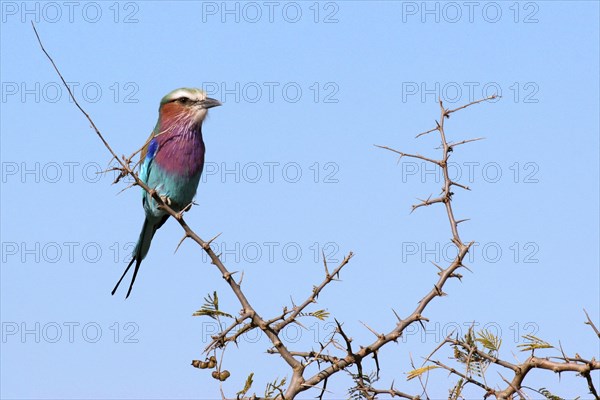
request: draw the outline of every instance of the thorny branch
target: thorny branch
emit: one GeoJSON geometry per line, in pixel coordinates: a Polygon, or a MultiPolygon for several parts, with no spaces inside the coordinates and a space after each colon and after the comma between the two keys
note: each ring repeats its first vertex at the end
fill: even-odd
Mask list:
{"type": "MultiPolygon", "coordinates": [[[[537,357],[533,354],[536,346],[531,346],[532,355],[522,362],[516,363],[511,363],[499,358],[491,352],[483,350],[466,337],[463,339],[447,337],[438,347],[436,351],[448,344],[455,348],[455,353],[469,354],[471,360],[474,358],[487,364],[494,364],[512,372],[513,376],[512,380],[502,378],[507,385],[505,389],[493,389],[475,378],[472,369],[468,367],[468,362],[460,362],[467,365],[466,372],[462,373],[455,368],[432,359],[433,354],[426,358],[425,363],[429,362],[464,380],[485,390],[485,397],[493,396],[497,399],[512,399],[514,394],[521,394],[522,389],[532,389],[523,385],[524,379],[531,370],[536,369],[551,371],[559,374],[563,372],[573,372],[577,373],[586,379],[589,391],[598,400],[598,396],[590,375],[590,371],[600,369],[600,362],[594,359],[588,360],[578,357],[565,357],[564,352],[562,357],[537,357]],[[554,358],[562,361],[553,361],[554,358]]],[[[485,378],[484,374],[480,371],[476,371],[475,375],[485,378]]],[[[483,342],[480,338],[475,340],[483,342]]],[[[540,342],[542,341],[536,338],[540,342]]]]}
{"type": "MultiPolygon", "coordinates": [[[[445,295],[443,288],[450,278],[462,279],[462,275],[457,272],[459,268],[468,268],[462,263],[474,241],[466,243],[460,238],[458,225],[468,219],[456,220],[452,204],[453,186],[470,191],[468,187],[452,180],[448,170],[448,161],[454,147],[483,139],[479,138],[468,139],[453,143],[447,141],[444,122],[451,114],[476,104],[496,99],[495,95],[469,103],[454,109],[448,109],[439,101],[441,115],[434,128],[418,134],[417,138],[437,131],[440,137],[442,154],[439,160],[416,154],[405,153],[386,146],[376,146],[406,157],[416,158],[436,165],[442,170],[444,181],[441,194],[434,198],[429,197],[412,206],[412,212],[418,208],[439,203],[444,205],[452,236],[451,240],[458,250],[456,257],[444,268],[437,265],[439,278],[408,316],[402,318],[394,311],[398,322],[386,333],[379,333],[365,325],[376,337],[371,343],[357,347],[352,345],[352,338],[342,329],[342,324],[337,321],[336,335],[341,339],[342,343],[333,337],[317,351],[292,351],[278,337],[282,329],[293,323],[300,324],[297,320],[308,306],[316,302],[319,295],[326,286],[338,279],[341,271],[349,262],[354,253],[349,253],[330,274],[324,257],[325,277],[303,302],[290,308],[284,307],[282,313],[270,319],[263,319],[251,304],[241,288],[241,283],[232,278],[235,272],[230,272],[210,247],[212,240],[206,242],[191,229],[183,218],[183,212],[176,212],[167,205],[156,191],[142,182],[135,172],[136,164],[131,168],[131,161],[136,153],[127,158],[118,156],[105,139],[87,112],[80,106],[52,58],[44,47],[34,24],[31,24],[41,48],[63,83],[75,105],[90,123],[91,127],[118,164],[119,178],[128,175],[133,178],[134,183],[150,194],[160,207],[177,221],[185,232],[182,241],[189,238],[198,244],[208,255],[238,300],[242,308],[238,316],[206,346],[205,353],[214,352],[236,342],[240,335],[254,329],[260,329],[274,345],[266,352],[280,355],[292,370],[292,378],[288,383],[284,380],[269,385],[274,396],[281,399],[292,399],[300,393],[313,388],[320,390],[319,399],[323,397],[329,377],[342,371],[348,371],[351,366],[357,366],[356,389],[364,398],[373,399],[380,395],[410,399],[421,399],[420,395],[411,395],[396,389],[393,382],[389,389],[376,389],[363,373],[363,360],[372,355],[379,373],[378,352],[382,347],[397,340],[410,325],[429,320],[422,315],[432,300],[445,295]],[[318,363],[319,371],[311,376],[305,377],[306,368],[313,363],[318,363]],[[338,356],[328,352],[331,345],[344,353],[338,356]]],[[[590,375],[590,371],[600,369],[600,363],[594,359],[585,360],[578,356],[569,358],[564,355],[557,361],[532,355],[523,363],[515,364],[504,361],[496,357],[496,353],[483,351],[474,342],[463,339],[447,337],[424,361],[434,364],[411,372],[414,377],[435,368],[443,368],[463,380],[453,390],[453,398],[459,398],[461,389],[467,384],[472,384],[486,391],[484,397],[493,396],[498,399],[510,399],[516,393],[522,396],[523,381],[528,372],[534,369],[542,369],[559,373],[565,371],[576,372],[585,378],[590,392],[599,399],[590,375]],[[502,378],[508,385],[504,390],[496,390],[475,378],[470,368],[472,364],[482,362],[495,365],[512,371],[514,375],[512,382],[502,378]],[[446,344],[465,351],[467,369],[465,373],[430,358],[446,344]]],[[[212,374],[216,379],[225,380],[230,373],[222,370],[212,355],[206,362],[194,361],[193,365],[203,368],[218,368],[212,374]]],[[[236,398],[257,399],[257,395],[245,396],[252,384],[252,374],[236,398]]],[[[587,323],[600,338],[600,333],[586,312],[587,323]]],[[[423,394],[428,398],[424,382],[423,394]]]]}
{"type": "MultiPolygon", "coordinates": [[[[440,99],[439,104],[441,112],[439,121],[436,121],[436,127],[418,134],[416,138],[438,131],[441,140],[442,158],[438,160],[429,158],[418,154],[408,154],[383,145],[377,147],[389,150],[403,157],[413,157],[436,165],[441,168],[444,179],[444,183],[440,196],[433,198],[429,197],[412,206],[412,212],[418,208],[438,203],[444,204],[452,233],[452,243],[458,248],[458,254],[451,264],[445,269],[438,266],[440,277],[434,288],[420,301],[416,310],[405,320],[400,319],[396,328],[379,340],[364,349],[377,349],[381,342],[389,339],[394,340],[400,335],[407,326],[419,319],[426,306],[434,297],[444,295],[442,289],[448,277],[456,277],[460,279],[461,275],[455,272],[459,267],[465,267],[462,263],[469,248],[473,242],[466,244],[459,238],[458,224],[466,220],[456,220],[452,206],[452,186],[470,190],[469,188],[454,181],[450,177],[448,170],[448,160],[453,147],[483,139],[483,138],[466,139],[455,143],[451,143],[447,141],[445,130],[445,121],[453,113],[473,105],[498,98],[494,95],[467,104],[454,109],[446,109],[440,99]]],[[[587,362],[580,359],[578,364],[566,360],[562,363],[531,357],[523,363],[515,365],[492,356],[478,349],[469,346],[465,341],[447,338],[446,342],[436,348],[434,353],[446,343],[451,343],[457,346],[461,346],[469,352],[466,363],[468,372],[473,352],[482,359],[513,371],[514,375],[512,382],[508,382],[508,387],[503,390],[494,390],[485,383],[479,382],[469,374],[464,374],[438,361],[429,359],[433,354],[426,359],[436,366],[447,370],[467,383],[475,385],[485,390],[485,397],[492,395],[498,399],[507,399],[519,392],[523,381],[529,371],[536,368],[550,370],[557,372],[567,371],[576,372],[585,377],[591,393],[598,398],[590,376],[590,371],[600,369],[600,363],[594,360],[587,362]]],[[[366,390],[374,396],[378,394],[393,394],[388,391],[371,387],[366,390]]],[[[590,325],[596,334],[600,335],[596,327],[586,313],[587,320],[586,324],[590,325]]],[[[420,372],[428,372],[431,368],[423,367],[420,372]]]]}

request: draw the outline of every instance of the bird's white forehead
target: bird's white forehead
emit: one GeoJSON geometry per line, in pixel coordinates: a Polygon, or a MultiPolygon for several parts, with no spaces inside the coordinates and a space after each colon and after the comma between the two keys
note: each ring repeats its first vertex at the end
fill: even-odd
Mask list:
{"type": "Polygon", "coordinates": [[[165,96],[165,100],[169,101],[183,97],[186,97],[194,101],[200,101],[206,99],[206,94],[203,90],[194,88],[181,88],[175,90],[171,92],[165,96]]]}

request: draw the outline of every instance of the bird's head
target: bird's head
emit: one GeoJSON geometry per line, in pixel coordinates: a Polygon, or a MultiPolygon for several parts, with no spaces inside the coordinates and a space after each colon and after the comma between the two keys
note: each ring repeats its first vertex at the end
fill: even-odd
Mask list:
{"type": "Polygon", "coordinates": [[[209,108],[222,105],[218,100],[209,98],[203,90],[195,88],[180,88],[170,92],[162,98],[159,109],[161,119],[166,119],[172,121],[188,121],[197,124],[202,122],[206,116],[209,108]]]}

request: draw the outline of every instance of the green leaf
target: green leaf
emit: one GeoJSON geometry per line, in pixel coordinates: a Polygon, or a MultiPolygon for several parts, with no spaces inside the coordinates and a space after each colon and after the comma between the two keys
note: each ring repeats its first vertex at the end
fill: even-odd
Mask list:
{"type": "Polygon", "coordinates": [[[279,383],[277,378],[272,382],[274,383],[268,383],[265,391],[265,395],[264,397],[268,399],[273,397],[276,391],[285,399],[284,396],[283,388],[286,383],[286,377],[283,377],[279,383]]]}
{"type": "Polygon", "coordinates": [[[553,400],[564,400],[564,399],[560,397],[553,394],[545,388],[540,388],[538,392],[543,395],[546,399],[553,400]]]}
{"type": "Polygon", "coordinates": [[[528,342],[521,344],[517,345],[517,347],[522,347],[521,351],[533,351],[537,349],[541,349],[554,348],[553,346],[543,340],[532,335],[525,335],[521,336],[528,342]]]}
{"type": "Polygon", "coordinates": [[[458,400],[461,396],[462,391],[465,386],[466,386],[466,382],[461,377],[457,382],[455,386],[450,390],[449,396],[448,400],[458,400]]]}
{"type": "Polygon", "coordinates": [[[212,297],[209,293],[208,296],[204,298],[205,304],[197,311],[192,314],[192,316],[208,316],[214,319],[216,319],[221,316],[231,318],[233,318],[232,315],[219,310],[219,305],[217,293],[218,292],[214,291],[212,297]]]}
{"type": "Polygon", "coordinates": [[[251,387],[253,383],[253,377],[254,373],[250,373],[249,376],[248,376],[243,389],[236,393],[238,398],[241,396],[241,397],[245,396],[248,391],[251,387]]]}
{"type": "Polygon", "coordinates": [[[325,310],[317,310],[317,311],[306,313],[303,312],[298,315],[302,317],[307,316],[314,317],[322,321],[326,319],[330,316],[330,313],[325,310]]]}
{"type": "Polygon", "coordinates": [[[218,316],[222,316],[230,318],[234,318],[230,314],[220,311],[201,309],[192,314],[192,316],[208,316],[214,319],[218,316]]]}
{"type": "Polygon", "coordinates": [[[376,372],[372,372],[368,375],[359,373],[355,374],[348,371],[349,374],[355,383],[355,386],[348,389],[349,400],[369,400],[370,398],[365,395],[365,390],[364,386],[370,387],[373,383],[377,382],[379,378],[376,372]]]}
{"type": "Polygon", "coordinates": [[[439,368],[438,366],[434,365],[431,365],[423,367],[407,372],[407,380],[411,380],[422,375],[423,374],[431,370],[439,368]]]}
{"type": "Polygon", "coordinates": [[[481,343],[483,347],[493,352],[498,352],[500,348],[502,341],[501,339],[493,334],[487,330],[482,330],[476,335],[478,336],[475,340],[480,343],[481,343]]]}

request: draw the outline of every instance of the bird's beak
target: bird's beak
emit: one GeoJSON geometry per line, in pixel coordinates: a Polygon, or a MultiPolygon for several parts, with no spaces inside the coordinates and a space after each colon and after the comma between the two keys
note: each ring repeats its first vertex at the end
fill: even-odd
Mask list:
{"type": "Polygon", "coordinates": [[[219,106],[223,105],[222,104],[221,102],[215,99],[211,98],[205,98],[204,100],[200,102],[200,104],[203,108],[207,109],[219,106]]]}

